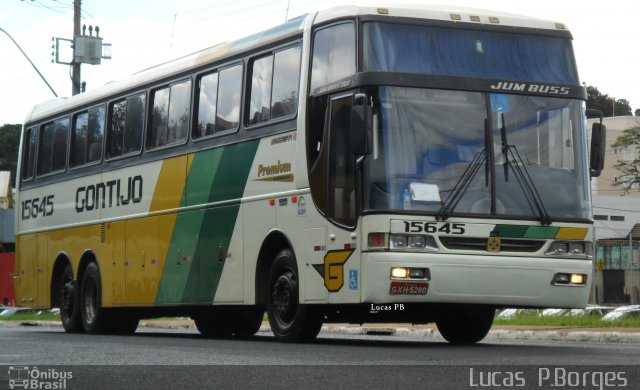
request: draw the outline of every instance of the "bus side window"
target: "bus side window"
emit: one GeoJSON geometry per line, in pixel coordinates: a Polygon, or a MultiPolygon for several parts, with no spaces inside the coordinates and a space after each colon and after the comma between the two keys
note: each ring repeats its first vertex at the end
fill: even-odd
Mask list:
{"type": "Polygon", "coordinates": [[[69,117],[63,117],[43,125],[40,129],[38,154],[37,163],[37,174],[40,176],[64,170],[66,166],[67,144],[69,129],[69,117]]]}
{"type": "Polygon", "coordinates": [[[152,97],[153,105],[148,143],[148,148],[154,148],[166,145],[177,143],[186,139],[189,122],[191,87],[191,80],[186,80],[152,92],[152,97]]]}
{"type": "Polygon", "coordinates": [[[294,46],[257,59],[253,61],[248,114],[247,120],[250,125],[257,124],[274,119],[294,115],[297,107],[298,82],[300,65],[300,46],[294,46]]]}
{"type": "Polygon", "coordinates": [[[145,109],[145,95],[142,93],[115,102],[110,105],[109,114],[109,126],[107,130],[107,158],[113,158],[127,154],[141,151],[145,109]]]}
{"type": "Polygon", "coordinates": [[[69,163],[71,168],[98,161],[102,158],[102,143],[104,132],[104,106],[102,106],[75,115],[72,128],[71,137],[71,146],[69,163]]]}
{"type": "Polygon", "coordinates": [[[355,73],[356,69],[356,49],[355,28],[352,22],[330,26],[317,31],[314,37],[311,82],[309,92],[312,93],[319,87],[336,82],[355,73]]]}
{"type": "Polygon", "coordinates": [[[201,77],[198,84],[199,89],[198,96],[198,110],[197,125],[194,129],[193,138],[197,139],[203,137],[229,130],[234,130],[238,128],[240,111],[242,74],[242,65],[238,64],[221,70],[217,72],[207,74],[201,77]]]}

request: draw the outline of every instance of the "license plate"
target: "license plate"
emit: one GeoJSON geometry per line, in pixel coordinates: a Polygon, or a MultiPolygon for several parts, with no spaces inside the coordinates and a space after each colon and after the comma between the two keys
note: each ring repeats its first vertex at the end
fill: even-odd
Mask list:
{"type": "Polygon", "coordinates": [[[388,292],[392,295],[426,295],[428,288],[428,283],[410,282],[392,282],[390,286],[390,291],[388,292]]]}

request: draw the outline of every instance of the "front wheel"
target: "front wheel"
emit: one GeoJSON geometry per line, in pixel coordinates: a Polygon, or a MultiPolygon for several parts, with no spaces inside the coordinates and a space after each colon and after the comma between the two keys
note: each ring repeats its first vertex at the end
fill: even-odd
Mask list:
{"type": "Polygon", "coordinates": [[[270,268],[269,277],[269,294],[267,298],[267,312],[271,329],[278,341],[296,342],[313,340],[320,331],[323,320],[323,315],[321,311],[311,305],[304,305],[299,303],[299,282],[297,266],[293,253],[289,250],[282,250],[276,257],[270,268]]]}
{"type": "Polygon", "coordinates": [[[456,344],[472,344],[481,341],[488,333],[492,325],[495,314],[495,308],[482,306],[464,306],[462,307],[455,307],[440,315],[436,322],[437,327],[441,334],[449,343],[456,344]]]}

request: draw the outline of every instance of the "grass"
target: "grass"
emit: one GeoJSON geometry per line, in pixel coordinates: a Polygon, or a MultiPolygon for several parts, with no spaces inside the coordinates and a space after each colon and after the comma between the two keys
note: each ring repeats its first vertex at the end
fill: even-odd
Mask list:
{"type": "Polygon", "coordinates": [[[640,328],[640,317],[629,317],[614,321],[603,321],[600,315],[573,316],[567,315],[555,317],[549,316],[543,317],[533,313],[525,313],[517,316],[511,319],[505,319],[495,318],[494,325],[538,326],[553,327],[583,327],[587,328],[602,327],[627,327],[631,328],[636,327],[640,328]]]}
{"type": "Polygon", "coordinates": [[[41,311],[41,314],[36,314],[40,311],[27,311],[23,312],[19,312],[9,316],[0,316],[0,321],[59,321],[60,317],[58,313],[52,313],[48,311],[41,311]]]}

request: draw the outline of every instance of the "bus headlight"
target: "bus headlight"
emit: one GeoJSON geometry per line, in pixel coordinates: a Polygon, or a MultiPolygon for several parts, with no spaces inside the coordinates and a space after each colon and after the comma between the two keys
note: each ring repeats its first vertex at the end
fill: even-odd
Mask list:
{"type": "Polygon", "coordinates": [[[433,236],[425,235],[410,235],[398,234],[376,233],[369,233],[368,238],[368,249],[371,250],[414,250],[418,251],[420,250],[437,251],[438,247],[433,236]]]}
{"type": "Polygon", "coordinates": [[[592,245],[591,242],[579,241],[556,241],[552,242],[546,252],[546,256],[566,257],[585,258],[590,258],[592,253],[591,249],[592,245]]]}
{"type": "Polygon", "coordinates": [[[437,251],[438,249],[437,245],[433,236],[419,235],[407,235],[391,234],[389,241],[389,246],[391,250],[424,250],[437,251]]]}

